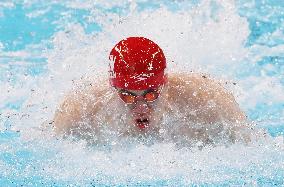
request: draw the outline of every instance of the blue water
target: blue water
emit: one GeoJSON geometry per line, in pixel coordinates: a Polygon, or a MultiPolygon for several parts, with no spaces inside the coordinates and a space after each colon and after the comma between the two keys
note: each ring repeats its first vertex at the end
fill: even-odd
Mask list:
{"type": "Polygon", "coordinates": [[[284,186],[284,151],[283,147],[284,119],[284,2],[271,0],[256,1],[252,0],[236,0],[232,7],[237,10],[232,13],[223,1],[138,1],[134,4],[129,1],[121,1],[117,3],[78,1],[54,1],[46,2],[36,0],[32,1],[0,1],[0,8],[0,162],[0,186],[108,186],[112,185],[123,186],[245,186],[284,186]],[[248,148],[240,145],[230,148],[217,148],[194,152],[188,151],[175,153],[170,145],[161,150],[158,144],[155,148],[141,147],[126,153],[107,153],[90,149],[81,142],[74,143],[43,134],[38,129],[43,122],[52,119],[56,106],[63,94],[72,87],[71,80],[92,72],[88,65],[103,62],[106,57],[102,55],[119,38],[141,32],[156,37],[157,41],[170,40],[160,44],[165,46],[169,43],[178,47],[167,47],[166,51],[180,50],[169,57],[184,56],[183,59],[192,58],[182,51],[186,48],[195,49],[195,44],[188,44],[184,35],[188,32],[190,36],[200,32],[209,54],[199,50],[192,66],[203,69],[217,77],[223,77],[237,82],[237,87],[232,89],[238,101],[250,120],[255,122],[258,128],[265,128],[273,139],[248,148]],[[192,30],[186,32],[182,26],[183,22],[174,22],[163,20],[153,28],[147,16],[165,14],[164,17],[178,21],[177,15],[194,15],[192,30]],[[171,170],[166,166],[166,172],[156,173],[154,149],[161,158],[161,166],[169,160],[173,160],[181,165],[174,165],[176,169],[171,170]],[[220,14],[233,21],[221,25],[225,31],[213,26],[218,23],[220,14]],[[200,56],[215,59],[214,52],[218,53],[212,68],[204,64],[200,56]],[[213,23],[212,30],[200,31],[202,21],[213,23]],[[136,166],[118,173],[114,172],[131,162],[136,166]],[[194,163],[194,157],[200,164],[193,166],[200,169],[188,169],[191,165],[187,159],[194,163]],[[180,40],[171,37],[173,32],[182,32],[180,40]],[[138,23],[128,21],[137,15],[142,15],[138,23]],[[229,38],[229,43],[224,46],[220,40],[224,34],[224,39],[229,38]],[[83,60],[81,65],[75,64],[88,54],[95,54],[83,60]],[[226,59],[227,55],[234,63],[227,61],[219,63],[217,59],[226,59]],[[140,160],[134,155],[140,153],[146,157],[140,160]],[[74,65],[74,69],[63,68],[70,63],[74,65]],[[226,33],[226,29],[235,34],[232,38],[226,33]],[[145,19],[149,26],[139,27],[145,19]],[[217,36],[215,42],[210,35],[210,31],[217,36]],[[236,57],[234,52],[245,51],[236,57]],[[176,41],[185,42],[180,47],[176,41]],[[210,2],[208,8],[203,2],[210,2]],[[234,150],[240,150],[239,156],[234,150]],[[148,164],[144,167],[140,162],[148,164]],[[100,167],[101,162],[107,163],[100,167]],[[228,49],[228,53],[221,52],[228,49]],[[188,167],[183,169],[182,164],[188,167]],[[241,33],[240,37],[234,37],[241,33]],[[198,6],[200,11],[196,11],[198,6]]]}

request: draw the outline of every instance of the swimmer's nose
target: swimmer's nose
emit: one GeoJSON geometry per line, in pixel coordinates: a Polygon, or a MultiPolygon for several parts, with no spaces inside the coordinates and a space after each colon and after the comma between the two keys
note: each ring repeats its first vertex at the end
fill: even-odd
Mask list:
{"type": "Polygon", "coordinates": [[[140,114],[146,114],[150,112],[150,109],[146,102],[142,101],[138,101],[138,102],[134,104],[134,108],[132,110],[133,113],[140,114]]]}

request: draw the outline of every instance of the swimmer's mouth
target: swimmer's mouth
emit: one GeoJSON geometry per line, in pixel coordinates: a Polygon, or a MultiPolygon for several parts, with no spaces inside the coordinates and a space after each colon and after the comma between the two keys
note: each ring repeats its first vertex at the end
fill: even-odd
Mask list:
{"type": "Polygon", "coordinates": [[[149,119],[147,118],[139,118],[135,120],[136,124],[138,127],[138,128],[143,129],[147,128],[149,125],[149,119]]]}

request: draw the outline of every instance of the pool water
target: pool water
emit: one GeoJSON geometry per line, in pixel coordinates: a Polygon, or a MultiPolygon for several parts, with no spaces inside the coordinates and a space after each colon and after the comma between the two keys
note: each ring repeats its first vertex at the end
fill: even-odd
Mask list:
{"type": "Polygon", "coordinates": [[[0,150],[0,186],[183,186],[284,186],[284,144],[283,140],[284,126],[284,1],[264,0],[214,0],[154,1],[146,0],[92,1],[88,0],[58,1],[23,0],[17,1],[1,0],[0,5],[0,150]],[[82,79],[90,81],[107,76],[108,52],[117,41],[129,36],[144,36],[152,39],[160,45],[166,55],[169,73],[180,71],[188,72],[192,70],[209,74],[213,77],[222,81],[234,95],[241,108],[258,129],[265,129],[270,137],[254,142],[248,145],[236,144],[229,146],[206,147],[201,150],[197,149],[179,148],[169,143],[156,143],[151,146],[140,144],[129,144],[126,149],[119,149],[114,146],[106,147],[90,147],[83,141],[74,141],[54,136],[49,124],[59,103],[68,91],[80,84],[82,79]]]}

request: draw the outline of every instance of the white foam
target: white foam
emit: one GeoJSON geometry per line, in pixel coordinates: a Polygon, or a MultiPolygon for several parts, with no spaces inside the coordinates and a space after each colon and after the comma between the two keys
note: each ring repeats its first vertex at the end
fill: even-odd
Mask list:
{"type": "Polygon", "coordinates": [[[259,141],[248,145],[236,144],[229,147],[207,147],[201,150],[195,149],[190,150],[186,148],[178,149],[172,144],[163,143],[161,144],[155,144],[149,147],[138,143],[134,148],[127,150],[100,151],[95,149],[89,148],[82,142],[56,141],[49,137],[42,138],[43,134],[39,134],[35,131],[33,138],[23,132],[22,137],[24,141],[36,141],[37,149],[35,152],[50,152],[50,147],[53,147],[52,151],[58,154],[47,154],[44,160],[37,163],[37,167],[46,169],[40,171],[43,176],[48,176],[59,181],[75,181],[81,184],[84,182],[96,179],[104,184],[125,184],[129,182],[139,182],[170,180],[176,180],[182,184],[215,183],[227,181],[233,181],[241,175],[247,183],[252,181],[259,177],[271,177],[275,175],[275,171],[283,170],[284,146],[283,137],[279,137],[274,139],[268,138],[259,141]],[[45,144],[48,140],[49,144],[45,144]]]}
{"type": "Polygon", "coordinates": [[[13,2],[9,2],[5,1],[7,2],[0,2],[0,8],[13,8],[15,6],[13,2]]]}

